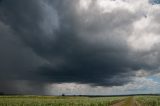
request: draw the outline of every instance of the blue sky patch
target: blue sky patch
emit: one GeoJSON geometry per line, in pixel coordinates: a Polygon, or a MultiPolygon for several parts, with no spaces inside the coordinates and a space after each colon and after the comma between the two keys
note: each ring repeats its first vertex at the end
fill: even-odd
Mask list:
{"type": "Polygon", "coordinates": [[[160,0],[151,0],[149,1],[153,4],[160,4],[160,0]]]}

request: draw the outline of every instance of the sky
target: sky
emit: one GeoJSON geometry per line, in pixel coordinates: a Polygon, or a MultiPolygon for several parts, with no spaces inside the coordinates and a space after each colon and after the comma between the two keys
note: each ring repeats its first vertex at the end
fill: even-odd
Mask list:
{"type": "Polygon", "coordinates": [[[160,93],[160,31],[160,0],[0,0],[0,92],[3,92],[7,94],[22,94],[45,95],[60,95],[63,93],[67,95],[109,95],[132,94],[143,93],[141,94],[160,93]]]}

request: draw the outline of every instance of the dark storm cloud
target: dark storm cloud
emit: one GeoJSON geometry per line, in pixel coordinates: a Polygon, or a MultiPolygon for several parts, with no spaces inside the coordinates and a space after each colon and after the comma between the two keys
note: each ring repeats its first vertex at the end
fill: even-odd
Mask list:
{"type": "MultiPolygon", "coordinates": [[[[45,0],[28,0],[30,1],[22,0],[1,0],[0,7],[0,59],[0,79],[7,80],[22,80],[22,83],[19,83],[21,85],[23,85],[23,80],[29,82],[36,82],[36,83],[27,85],[25,82],[24,84],[30,87],[33,86],[33,88],[31,91],[35,92],[33,89],[46,84],[47,83],[63,83],[67,82],[84,83],[94,85],[109,86],[113,86],[122,85],[127,83],[132,80],[132,76],[134,75],[133,70],[137,70],[146,67],[146,64],[138,61],[134,61],[133,57],[130,54],[130,50],[128,47],[125,37],[129,35],[132,29],[132,23],[139,18],[132,13],[126,10],[116,10],[111,13],[108,13],[101,15],[96,8],[92,8],[90,12],[80,13],[76,10],[77,6],[77,1],[71,0],[60,1],[58,0],[45,0]],[[83,20],[90,19],[88,23],[83,20]],[[119,34],[124,34],[124,36],[116,36],[119,34]],[[116,16],[119,12],[120,16],[116,16]],[[37,85],[36,87],[32,85],[37,85]]],[[[17,82],[9,83],[2,82],[0,87],[8,88],[13,85],[13,88],[14,89],[20,91],[18,88],[14,87],[14,84],[18,84],[17,82]]],[[[31,92],[27,90],[22,91],[25,92],[31,92]]]]}
{"type": "Polygon", "coordinates": [[[42,83],[37,84],[37,82],[26,81],[20,80],[22,81],[15,81],[1,80],[0,83],[1,83],[0,88],[0,92],[4,94],[27,94],[25,95],[30,94],[37,95],[41,94],[45,94],[44,88],[45,90],[45,85],[46,84],[42,83]]]}

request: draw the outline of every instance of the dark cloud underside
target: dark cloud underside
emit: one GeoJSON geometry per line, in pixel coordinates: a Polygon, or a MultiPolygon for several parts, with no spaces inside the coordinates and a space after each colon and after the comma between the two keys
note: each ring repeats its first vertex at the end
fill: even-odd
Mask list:
{"type": "MultiPolygon", "coordinates": [[[[129,11],[124,9],[114,10],[112,13],[100,14],[97,9],[93,7],[90,12],[82,13],[77,10],[77,1],[71,0],[60,1],[58,0],[28,0],[30,1],[22,0],[0,0],[0,69],[0,78],[2,81],[0,87],[1,89],[3,87],[2,92],[6,88],[10,87],[10,83],[5,82],[11,80],[19,81],[27,86],[26,92],[35,91],[29,88],[32,86],[35,90],[38,86],[43,86],[48,83],[64,83],[69,82],[82,83],[94,85],[107,86],[116,86],[125,84],[131,81],[134,74],[134,70],[153,68],[155,68],[135,59],[131,52],[125,37],[131,34],[133,22],[140,18],[129,11]],[[116,16],[119,12],[120,16],[116,16]],[[89,22],[84,20],[89,19],[89,22]],[[30,82],[37,82],[34,84],[30,82]]],[[[14,86],[13,89],[18,89],[17,93],[20,90],[14,86]]],[[[13,82],[13,84],[19,82],[13,82]]]]}

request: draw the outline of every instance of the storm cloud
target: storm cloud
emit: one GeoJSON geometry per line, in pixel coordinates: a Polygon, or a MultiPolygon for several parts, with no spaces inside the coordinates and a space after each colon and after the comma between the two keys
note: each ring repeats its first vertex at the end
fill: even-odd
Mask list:
{"type": "Polygon", "coordinates": [[[102,0],[66,0],[62,1],[56,0],[31,0],[27,1],[23,0],[1,0],[0,3],[0,77],[1,82],[0,89],[5,92],[5,88],[11,88],[8,91],[23,93],[29,92],[27,93],[41,94],[47,84],[56,83],[67,83],[88,84],[94,86],[101,86],[108,87],[125,85],[133,81],[136,76],[145,76],[141,70],[148,75],[152,75],[159,72],[159,40],[159,29],[160,22],[158,17],[160,16],[158,11],[160,8],[158,4],[153,5],[147,0],[138,1],[126,0],[127,1],[119,0],[114,1],[110,0],[106,1],[102,0]],[[17,85],[25,86],[26,90],[21,90],[17,85]],[[36,92],[37,87],[42,88],[36,92]],[[145,5],[142,6],[138,5],[137,3],[145,5]],[[12,79],[13,83],[9,83],[12,79]],[[145,9],[147,6],[149,10],[145,9]]]}

